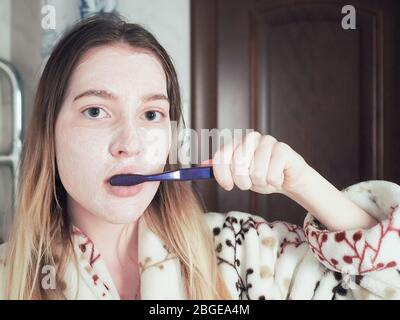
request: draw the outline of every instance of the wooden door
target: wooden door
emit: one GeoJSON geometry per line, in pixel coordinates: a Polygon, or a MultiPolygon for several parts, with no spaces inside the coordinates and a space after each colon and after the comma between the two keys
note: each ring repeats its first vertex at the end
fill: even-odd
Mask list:
{"type": "MultiPolygon", "coordinates": [[[[264,134],[270,134],[288,144],[304,157],[306,161],[339,189],[364,180],[383,179],[400,183],[400,167],[397,163],[400,159],[400,128],[396,122],[400,117],[399,92],[399,63],[400,49],[399,40],[400,2],[393,0],[361,0],[348,2],[327,0],[309,1],[257,0],[250,1],[232,0],[192,0],[192,127],[196,130],[203,128],[252,128],[264,134]],[[342,29],[342,6],[352,4],[356,11],[356,29],[342,29]]],[[[227,192],[209,180],[194,184],[203,198],[207,211],[220,211],[239,210],[260,215],[271,221],[283,220],[299,224],[303,222],[305,210],[291,200],[281,195],[259,195],[249,191],[234,190],[227,192]]]]}

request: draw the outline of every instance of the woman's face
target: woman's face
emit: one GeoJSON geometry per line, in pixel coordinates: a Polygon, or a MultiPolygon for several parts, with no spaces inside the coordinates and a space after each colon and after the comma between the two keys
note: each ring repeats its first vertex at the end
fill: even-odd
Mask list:
{"type": "Polygon", "coordinates": [[[163,171],[168,156],[171,138],[171,129],[165,72],[154,55],[136,50],[126,44],[118,44],[91,49],[83,56],[72,74],[65,99],[56,122],[56,160],[61,181],[68,194],[68,210],[74,210],[70,214],[89,214],[111,223],[130,223],[138,218],[152,201],[160,182],[148,182],[132,187],[114,187],[109,184],[110,177],[116,174],[127,173],[151,174],[163,171]]]}

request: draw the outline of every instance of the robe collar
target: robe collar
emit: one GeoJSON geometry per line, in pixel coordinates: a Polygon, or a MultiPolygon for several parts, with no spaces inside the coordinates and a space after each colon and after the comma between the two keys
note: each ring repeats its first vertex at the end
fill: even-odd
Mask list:
{"type": "MultiPolygon", "coordinates": [[[[155,299],[166,300],[171,299],[176,300],[185,299],[185,293],[180,264],[178,258],[167,251],[167,247],[159,237],[148,228],[144,218],[140,217],[138,221],[138,255],[140,278],[140,298],[144,300],[151,300],[155,299]]],[[[79,281],[73,281],[76,276],[72,275],[73,266],[67,269],[66,276],[70,278],[65,280],[66,289],[64,293],[67,299],[83,298],[84,299],[120,299],[119,294],[107,268],[104,260],[91,239],[77,227],[73,225],[72,234],[75,253],[78,259],[79,281]]]]}

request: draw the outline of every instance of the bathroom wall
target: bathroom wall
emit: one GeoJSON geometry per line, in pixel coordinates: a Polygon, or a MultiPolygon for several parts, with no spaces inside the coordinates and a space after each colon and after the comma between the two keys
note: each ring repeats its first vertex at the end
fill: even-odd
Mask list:
{"type": "MultiPolygon", "coordinates": [[[[41,20],[43,16],[41,12],[42,6],[48,4],[53,5],[56,9],[57,33],[61,34],[63,30],[79,19],[79,12],[80,0],[65,1],[61,0],[0,0],[0,58],[10,60],[20,73],[23,81],[24,109],[24,122],[25,126],[31,114],[34,94],[41,70],[45,62],[46,54],[43,43],[48,41],[46,32],[41,29],[41,20]]],[[[170,54],[176,67],[182,91],[183,110],[186,123],[190,128],[190,0],[117,0],[117,11],[127,18],[132,22],[139,23],[148,28],[157,38],[170,54]]]]}
{"type": "Polygon", "coordinates": [[[26,127],[27,122],[31,115],[35,90],[40,76],[40,68],[42,61],[42,57],[40,52],[41,34],[40,19],[41,21],[41,5],[40,0],[11,0],[11,62],[19,72],[22,80],[24,106],[24,127],[26,127]]]}
{"type": "MultiPolygon", "coordinates": [[[[0,154],[9,154],[11,147],[12,126],[10,120],[12,119],[11,96],[11,87],[6,75],[0,72],[0,154]]],[[[0,244],[6,235],[6,228],[10,225],[11,217],[12,197],[13,179],[11,167],[7,165],[2,165],[0,168],[0,244]]],[[[11,15],[11,0],[0,0],[0,59],[9,60],[11,53],[11,45],[10,41],[11,33],[11,27],[10,23],[11,15]]]]}
{"type": "MultiPolygon", "coordinates": [[[[41,29],[41,22],[42,16],[41,9],[44,4],[54,5],[56,9],[57,32],[61,33],[64,29],[79,19],[79,0],[64,1],[60,0],[0,0],[0,57],[11,61],[21,73],[24,85],[25,114],[24,112],[25,125],[31,114],[32,103],[35,90],[46,55],[43,46],[47,39],[45,31],[41,29]]],[[[157,38],[170,54],[177,69],[178,76],[181,86],[184,115],[186,123],[190,128],[190,0],[117,0],[117,11],[133,22],[142,24],[155,34],[157,38]]]]}
{"type": "Polygon", "coordinates": [[[11,11],[10,10],[11,0],[0,0],[0,40],[1,38],[0,45],[0,58],[2,58],[8,60],[10,57],[10,26],[11,28],[10,21],[10,15],[11,11]]]}
{"type": "Polygon", "coordinates": [[[148,28],[156,37],[165,48],[172,58],[176,67],[182,91],[183,110],[186,124],[190,128],[190,0],[118,0],[118,11],[132,22],[139,23],[148,28]]]}

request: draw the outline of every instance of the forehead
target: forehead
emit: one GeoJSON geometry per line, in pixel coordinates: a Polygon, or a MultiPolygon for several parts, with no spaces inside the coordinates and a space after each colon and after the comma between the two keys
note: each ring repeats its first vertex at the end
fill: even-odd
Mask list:
{"type": "Polygon", "coordinates": [[[152,54],[143,50],[133,48],[126,44],[115,44],[91,49],[82,56],[73,72],[70,83],[70,88],[72,91],[90,87],[106,88],[114,91],[120,94],[129,93],[145,93],[149,91],[161,92],[166,93],[166,80],[165,73],[161,64],[157,58],[152,54]]]}

